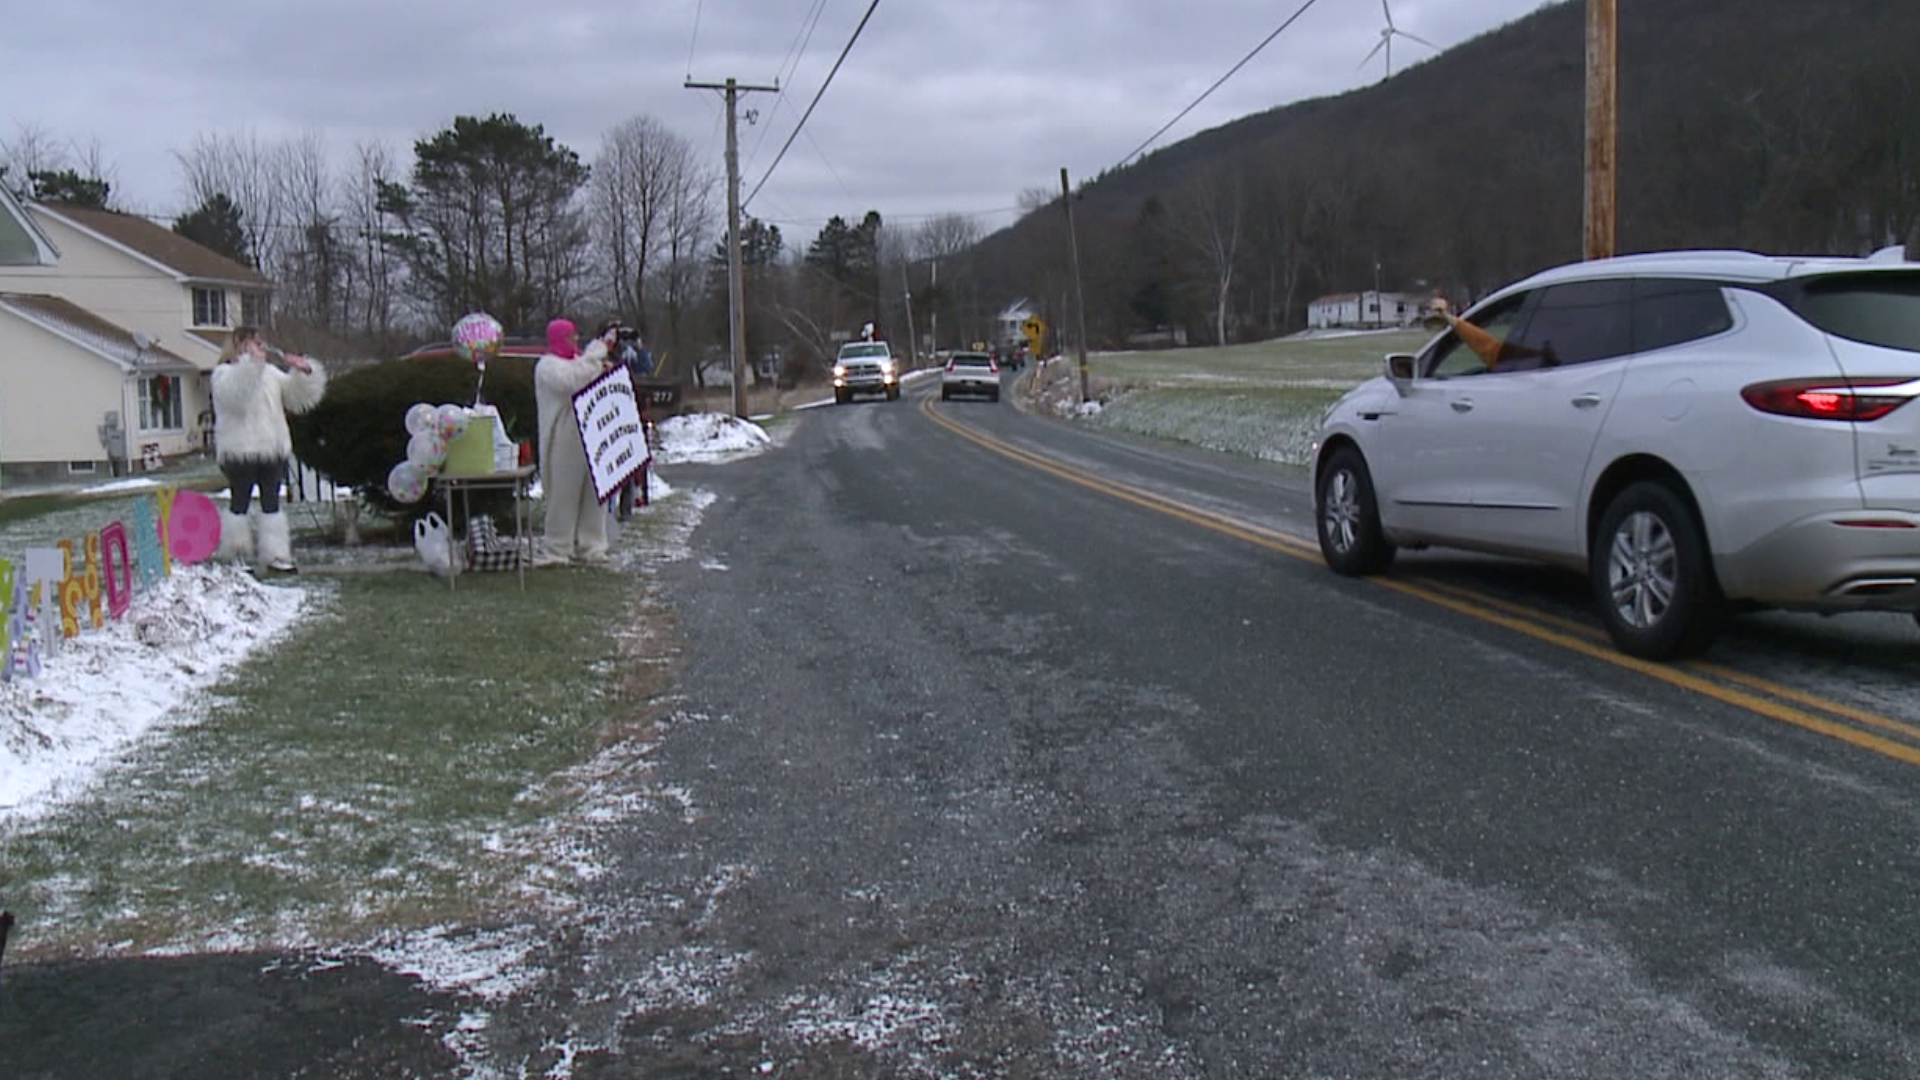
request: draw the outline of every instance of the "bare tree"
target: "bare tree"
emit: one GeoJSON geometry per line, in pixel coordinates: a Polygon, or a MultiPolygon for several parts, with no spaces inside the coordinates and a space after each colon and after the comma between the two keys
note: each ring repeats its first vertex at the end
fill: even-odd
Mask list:
{"type": "Polygon", "coordinates": [[[49,172],[71,167],[71,159],[66,146],[48,129],[32,122],[17,122],[13,138],[0,143],[0,172],[4,172],[4,182],[17,194],[24,196],[32,191],[31,173],[49,172]]]}
{"type": "Polygon", "coordinates": [[[951,259],[969,251],[981,238],[983,231],[977,219],[966,214],[948,213],[934,216],[924,222],[913,232],[912,251],[916,259],[951,259]]]}
{"type": "Polygon", "coordinates": [[[188,150],[174,152],[183,172],[190,203],[203,206],[217,194],[224,194],[242,211],[242,226],[247,236],[247,248],[260,270],[270,278],[277,276],[281,266],[283,230],[287,220],[284,199],[285,186],[279,176],[280,156],[274,147],[251,132],[241,135],[202,133],[188,150]]]}
{"type": "Polygon", "coordinates": [[[656,347],[655,354],[663,373],[676,355],[697,355],[700,351],[691,340],[690,328],[697,323],[692,314],[702,300],[708,280],[708,251],[720,226],[715,194],[721,180],[710,166],[703,166],[691,153],[674,176],[664,221],[662,253],[665,259],[660,278],[660,294],[666,318],[666,350],[656,347]]]}
{"type": "Polygon", "coordinates": [[[1057,193],[1045,187],[1029,187],[1021,191],[1017,197],[1016,204],[1022,217],[1044,210],[1060,197],[1057,193]]]}
{"type": "Polygon", "coordinates": [[[345,320],[337,308],[347,254],[336,235],[337,218],[334,182],[322,136],[312,130],[278,145],[272,156],[272,178],[278,187],[278,200],[287,215],[288,233],[278,268],[286,309],[317,327],[335,327],[345,320]]]}
{"type": "Polygon", "coordinates": [[[1238,172],[1227,176],[1200,177],[1181,190],[1170,202],[1168,219],[1177,245],[1185,248],[1197,275],[1202,278],[1213,309],[1216,344],[1227,344],[1235,272],[1237,267],[1244,214],[1242,182],[1238,172]]]}
{"type": "Polygon", "coordinates": [[[402,177],[387,146],[378,142],[357,144],[355,167],[341,179],[344,232],[354,243],[349,298],[349,324],[377,347],[387,346],[396,329],[396,302],[402,265],[383,237],[391,228],[384,190],[400,183],[402,177]]]}
{"type": "Polygon", "coordinates": [[[593,164],[590,183],[590,202],[610,274],[612,307],[633,317],[644,330],[647,325],[645,302],[652,273],[663,247],[668,246],[668,220],[688,176],[696,171],[692,142],[669,130],[655,118],[643,115],[627,119],[603,136],[601,152],[593,164]]]}

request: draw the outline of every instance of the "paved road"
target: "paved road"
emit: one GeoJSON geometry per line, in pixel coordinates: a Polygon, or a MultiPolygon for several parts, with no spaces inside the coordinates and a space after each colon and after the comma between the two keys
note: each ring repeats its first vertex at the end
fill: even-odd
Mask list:
{"type": "MultiPolygon", "coordinates": [[[[605,841],[611,868],[541,951],[553,974],[502,1007],[475,1037],[495,1075],[1047,1078],[1714,1077],[1910,1078],[1920,1074],[1920,764],[1902,757],[1917,634],[1908,623],[1763,619],[1744,622],[1709,666],[1646,670],[1595,644],[1577,582],[1490,560],[1414,554],[1389,583],[1342,581],[1308,558],[1304,484],[1290,471],[1107,438],[989,404],[909,400],[806,412],[781,450],[744,463],[673,470],[675,487],[715,493],[689,559],[661,569],[658,644],[676,671],[647,759],[645,782],[682,809],[619,822],[605,841]]],[[[331,1075],[453,1075],[442,1034],[391,1022],[427,1010],[375,968],[301,974],[325,986],[331,1075]]]]}
{"type": "MultiPolygon", "coordinates": [[[[1099,438],[994,405],[907,401],[810,412],[780,454],[676,479],[720,493],[696,539],[702,555],[666,575],[684,648],[683,717],[664,741],[663,762],[696,807],[685,829],[634,828],[608,894],[635,898],[634,921],[590,941],[603,985],[574,989],[608,1007],[629,1063],[665,1053],[691,1067],[808,1076],[1345,1077],[1910,1077],[1920,1072],[1919,821],[1915,765],[1739,705],[1713,683],[1677,684],[1480,616],[1506,595],[1556,617],[1582,618],[1577,585],[1478,560],[1411,558],[1413,592],[1337,579],[1271,537],[1307,533],[1302,482],[1281,470],[1099,438]],[[666,961],[698,990],[635,1004],[620,981],[666,961]],[[1455,611],[1439,586],[1496,594],[1455,611]],[[984,433],[966,439],[936,416],[984,433]]],[[[1862,629],[1901,665],[1912,627],[1862,629]]],[[[1736,641],[1722,656],[1743,663],[1756,647],[1736,641]]]]}

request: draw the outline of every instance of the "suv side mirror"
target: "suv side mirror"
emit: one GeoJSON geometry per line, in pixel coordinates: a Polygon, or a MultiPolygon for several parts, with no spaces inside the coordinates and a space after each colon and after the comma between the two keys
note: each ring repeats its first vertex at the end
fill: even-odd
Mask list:
{"type": "Polygon", "coordinates": [[[1414,367],[1415,355],[1410,353],[1387,354],[1385,361],[1387,378],[1398,380],[1411,380],[1414,375],[1414,367]]]}

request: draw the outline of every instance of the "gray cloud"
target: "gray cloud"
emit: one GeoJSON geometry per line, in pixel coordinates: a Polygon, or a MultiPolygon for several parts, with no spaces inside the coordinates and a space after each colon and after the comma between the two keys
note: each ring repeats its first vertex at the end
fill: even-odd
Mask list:
{"type": "MultiPolygon", "coordinates": [[[[270,140],[315,131],[342,163],[360,141],[384,141],[400,155],[460,114],[515,113],[592,160],[602,132],[634,114],[652,114],[720,163],[723,147],[719,94],[685,89],[685,80],[782,83],[783,93],[743,96],[759,120],[741,127],[744,191],[759,183],[868,6],[866,0],[826,0],[806,50],[793,57],[811,2],[763,0],[549,0],[544,3],[436,0],[204,0],[192,5],[144,0],[65,0],[11,9],[0,49],[0,140],[29,125],[81,146],[97,143],[123,204],[161,214],[186,209],[176,154],[205,133],[251,133],[270,140]]],[[[1246,0],[884,0],[800,137],[750,208],[802,241],[828,216],[878,210],[891,220],[944,212],[977,213],[987,226],[1004,224],[1020,190],[1057,186],[1060,166],[1083,179],[1112,166],[1188,104],[1299,6],[1246,0]]],[[[1356,71],[1384,25],[1378,0],[1317,0],[1314,8],[1155,145],[1276,105],[1355,89],[1381,77],[1381,58],[1356,71]]],[[[1397,0],[1395,24],[1446,48],[1531,12],[1541,0],[1397,0]]],[[[1403,39],[1393,49],[1396,70],[1433,54],[1403,39]]]]}

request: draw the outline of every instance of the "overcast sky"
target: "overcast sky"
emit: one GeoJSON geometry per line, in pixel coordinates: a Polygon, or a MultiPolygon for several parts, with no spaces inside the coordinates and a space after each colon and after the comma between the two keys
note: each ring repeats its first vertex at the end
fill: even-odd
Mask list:
{"type": "MultiPolygon", "coordinates": [[[[544,129],[591,163],[603,132],[632,115],[652,115],[720,165],[724,148],[722,95],[685,85],[686,81],[779,84],[783,92],[743,95],[741,141],[743,197],[761,183],[872,0],[213,0],[50,0],[9,6],[0,43],[0,142],[30,129],[99,154],[119,206],[165,216],[188,209],[176,156],[204,134],[251,134],[270,141],[314,131],[343,163],[358,142],[383,141],[406,163],[414,140],[448,127],[455,116],[507,112],[544,129]]],[[[975,215],[988,230],[1006,224],[1022,190],[1057,187],[1062,166],[1078,181],[1119,163],[1302,7],[1299,0],[881,0],[824,98],[747,210],[804,243],[827,217],[877,210],[892,224],[950,211],[975,215]]],[[[1386,25],[1380,0],[1315,0],[1303,16],[1153,146],[1158,148],[1253,111],[1358,88],[1384,75],[1382,54],[1358,69],[1386,25]]],[[[1445,49],[1544,7],[1543,0],[1390,0],[1394,25],[1445,49]]],[[[1391,50],[1395,72],[1434,54],[1423,44],[1397,37],[1391,50]]]]}

